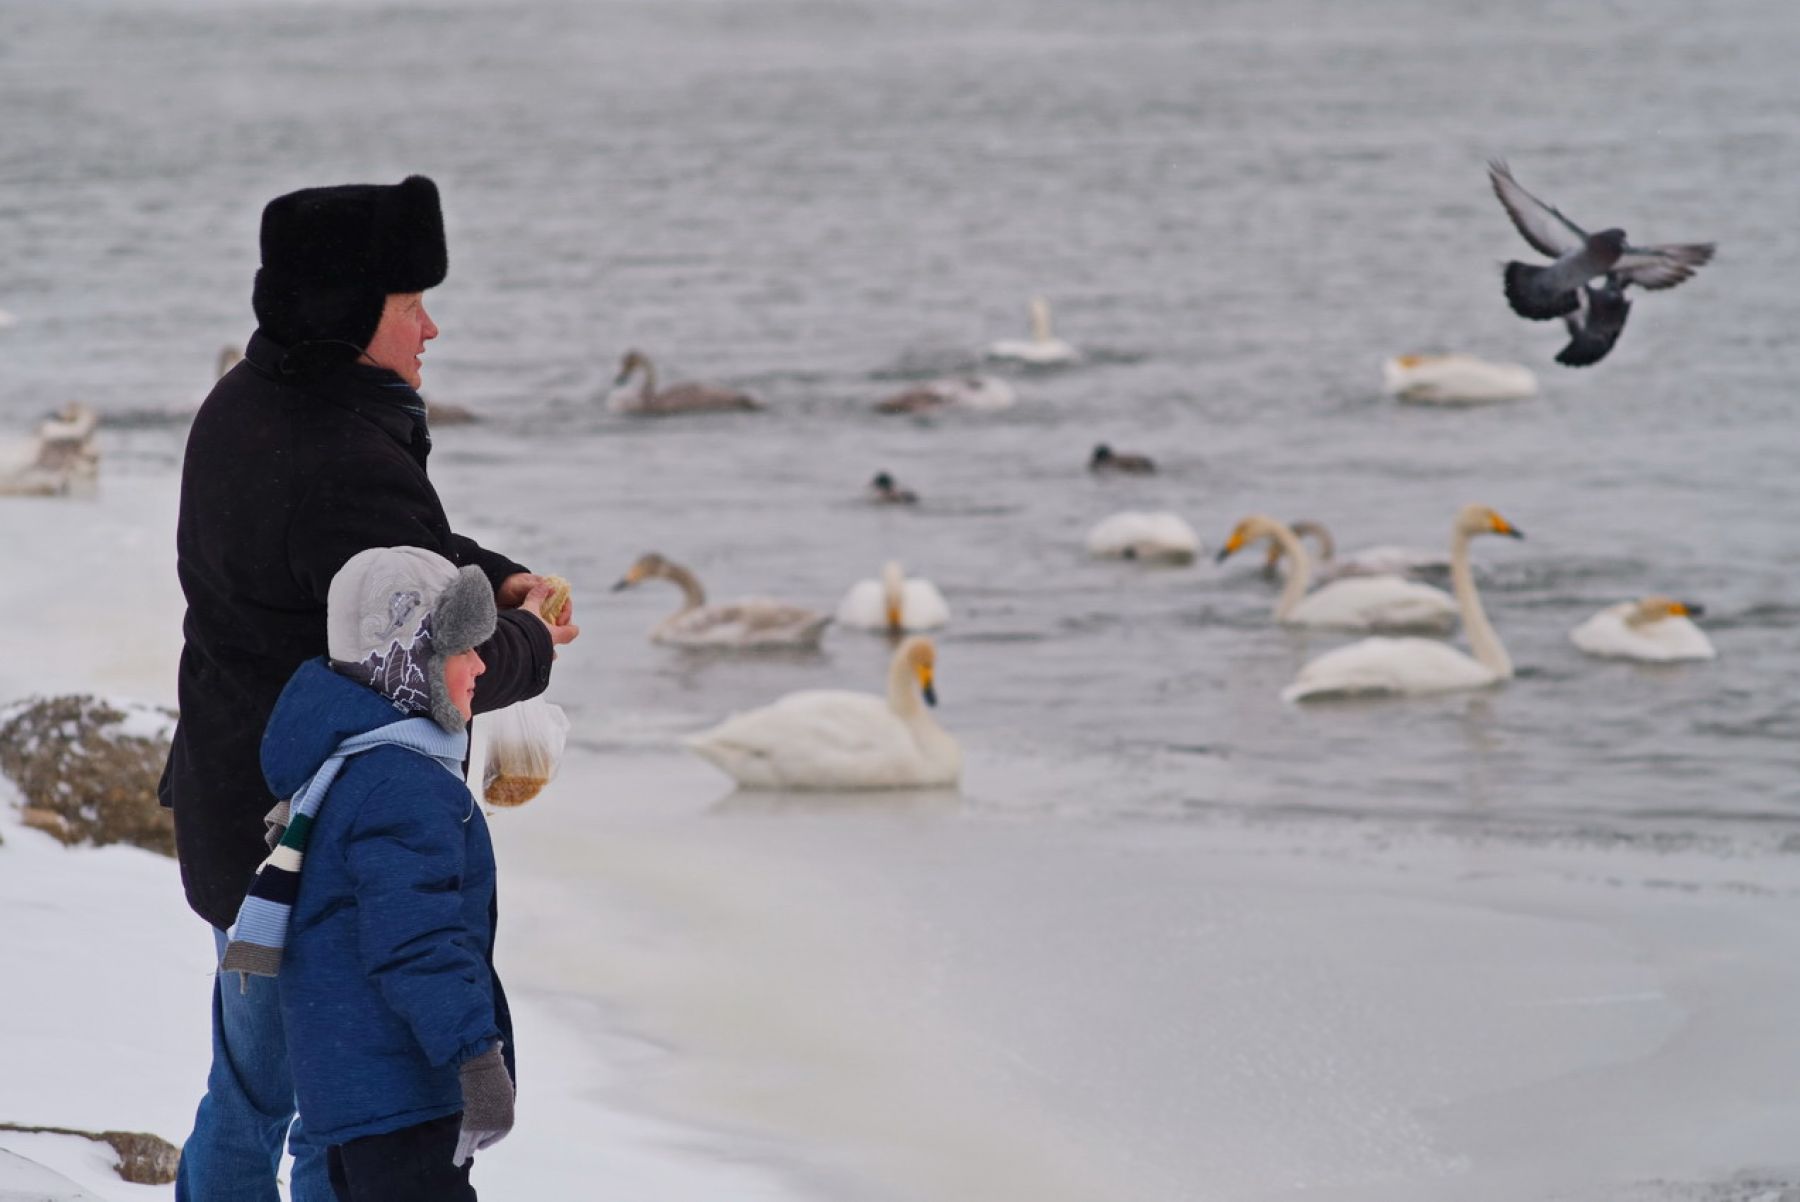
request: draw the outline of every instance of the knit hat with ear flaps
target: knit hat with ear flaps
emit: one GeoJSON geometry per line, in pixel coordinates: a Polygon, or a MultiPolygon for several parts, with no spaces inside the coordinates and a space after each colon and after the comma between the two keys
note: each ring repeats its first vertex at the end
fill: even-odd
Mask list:
{"type": "Polygon", "coordinates": [[[486,641],[496,629],[497,615],[491,584],[477,566],[458,568],[436,552],[414,547],[369,548],[350,558],[330,582],[327,605],[327,648],[332,668],[373,688],[404,713],[429,715],[441,728],[454,733],[465,729],[464,719],[451,702],[444,677],[445,661],[486,641]]]}
{"type": "Polygon", "coordinates": [[[305,189],[274,198],[263,210],[260,235],[261,267],[255,278],[252,301],[259,326],[268,336],[290,350],[290,370],[349,361],[366,348],[378,326],[387,294],[421,292],[442,283],[447,271],[447,252],[438,190],[432,179],[414,174],[397,185],[349,185],[305,189]]]}

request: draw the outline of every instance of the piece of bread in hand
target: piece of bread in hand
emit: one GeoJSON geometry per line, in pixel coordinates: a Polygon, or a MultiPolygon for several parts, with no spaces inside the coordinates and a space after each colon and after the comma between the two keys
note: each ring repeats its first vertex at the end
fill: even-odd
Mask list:
{"type": "Polygon", "coordinates": [[[566,619],[571,599],[571,583],[559,576],[552,575],[544,577],[544,581],[550,585],[552,591],[541,607],[541,614],[550,625],[562,625],[566,619]]]}

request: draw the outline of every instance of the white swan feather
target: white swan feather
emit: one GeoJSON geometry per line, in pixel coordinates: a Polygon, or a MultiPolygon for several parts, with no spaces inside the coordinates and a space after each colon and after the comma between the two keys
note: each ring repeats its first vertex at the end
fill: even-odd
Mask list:
{"type": "Polygon", "coordinates": [[[1479,600],[1469,559],[1469,539],[1478,534],[1498,534],[1521,539],[1524,534],[1489,507],[1469,505],[1460,510],[1452,528],[1452,581],[1472,655],[1430,639],[1371,637],[1327,653],[1309,662],[1280,696],[1287,701],[1378,693],[1422,694],[1482,688],[1512,677],[1513,667],[1479,600]]]}
{"type": "Polygon", "coordinates": [[[1454,627],[1458,611],[1457,603],[1440,589],[1391,575],[1353,576],[1335,580],[1308,594],[1312,562],[1293,527],[1265,515],[1252,514],[1239,522],[1218,554],[1221,561],[1242,548],[1264,539],[1274,542],[1292,566],[1274,609],[1274,618],[1283,624],[1354,630],[1395,631],[1416,630],[1446,632],[1454,627]]]}
{"type": "Polygon", "coordinates": [[[1490,362],[1465,354],[1419,355],[1397,355],[1383,362],[1384,390],[1398,400],[1427,404],[1475,404],[1531,398],[1539,392],[1535,374],[1522,365],[1490,362]]]}
{"type": "Polygon", "coordinates": [[[840,625],[859,629],[888,631],[894,633],[935,629],[946,625],[950,618],[949,608],[942,594],[931,580],[906,576],[900,563],[888,562],[879,579],[864,579],[853,584],[843,597],[836,612],[836,620],[840,625]]]}
{"type": "Polygon", "coordinates": [[[914,636],[901,643],[890,660],[887,698],[842,690],[810,690],[787,695],[769,705],[735,716],[686,740],[689,747],[748,789],[843,790],[939,787],[957,783],[961,772],[961,752],[955,740],[936,722],[920,702],[935,704],[935,650],[929,638],[914,636]]]}
{"type": "Polygon", "coordinates": [[[1051,334],[1050,306],[1044,297],[1033,297],[1030,304],[1031,338],[1022,340],[1009,339],[993,342],[987,349],[988,358],[1010,360],[1034,366],[1052,366],[1077,362],[1082,356],[1076,348],[1051,334]]]}
{"type": "Polygon", "coordinates": [[[1665,662],[1714,659],[1717,653],[1707,636],[1690,618],[1705,611],[1699,606],[1657,594],[1634,601],[1621,602],[1602,610],[1571,630],[1570,637],[1575,646],[1587,654],[1608,658],[1625,658],[1650,662],[1665,662]]]}
{"type": "Polygon", "coordinates": [[[1091,556],[1177,562],[1189,562],[1199,554],[1201,544],[1198,535],[1186,521],[1174,513],[1126,511],[1104,518],[1090,530],[1086,538],[1086,549],[1091,556]]]}

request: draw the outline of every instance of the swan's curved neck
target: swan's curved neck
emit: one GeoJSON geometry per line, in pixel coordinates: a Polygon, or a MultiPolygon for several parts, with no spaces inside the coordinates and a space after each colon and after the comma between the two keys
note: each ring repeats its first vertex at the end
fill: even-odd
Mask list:
{"type": "Polygon", "coordinates": [[[1328,528],[1319,522],[1309,521],[1296,522],[1292,527],[1297,537],[1311,536],[1315,538],[1319,548],[1319,557],[1321,562],[1333,560],[1335,556],[1335,541],[1328,528]]]}
{"type": "Polygon", "coordinates": [[[1273,611],[1277,621],[1286,620],[1305,595],[1310,584],[1311,563],[1304,546],[1291,528],[1282,523],[1270,521],[1268,528],[1272,539],[1278,543],[1282,554],[1290,558],[1292,564],[1285,585],[1273,611]]]}
{"type": "Polygon", "coordinates": [[[648,357],[640,356],[638,360],[638,365],[643,371],[643,382],[639,391],[640,397],[647,401],[653,398],[656,394],[656,377],[654,365],[648,357]]]}
{"type": "Polygon", "coordinates": [[[892,712],[909,723],[933,723],[918,691],[919,687],[912,668],[903,655],[896,655],[891,662],[887,688],[887,700],[892,712]]]}
{"type": "MultiPolygon", "coordinates": [[[[1293,524],[1291,528],[1298,539],[1310,535],[1316,539],[1319,547],[1319,558],[1322,563],[1331,561],[1335,554],[1335,542],[1328,529],[1318,522],[1302,521],[1293,524]]],[[[1276,540],[1270,540],[1263,569],[1266,574],[1273,575],[1284,553],[1282,545],[1276,540]]]]}
{"type": "Polygon", "coordinates": [[[684,593],[684,603],[681,612],[688,612],[705,604],[706,597],[702,586],[692,572],[677,564],[666,564],[657,572],[661,577],[675,583],[684,593]]]}
{"type": "Polygon", "coordinates": [[[883,597],[884,617],[891,631],[898,632],[904,628],[904,617],[905,583],[903,571],[896,565],[891,564],[884,568],[881,580],[883,597]]]}
{"type": "Polygon", "coordinates": [[[1470,648],[1477,661],[1503,679],[1513,676],[1513,666],[1497,634],[1488,619],[1479,597],[1470,562],[1470,534],[1459,528],[1453,535],[1451,554],[1451,574],[1453,591],[1470,648]]]}
{"type": "Polygon", "coordinates": [[[1051,340],[1050,314],[1048,304],[1041,300],[1034,300],[1030,307],[1030,311],[1032,338],[1034,342],[1043,343],[1051,340]]]}

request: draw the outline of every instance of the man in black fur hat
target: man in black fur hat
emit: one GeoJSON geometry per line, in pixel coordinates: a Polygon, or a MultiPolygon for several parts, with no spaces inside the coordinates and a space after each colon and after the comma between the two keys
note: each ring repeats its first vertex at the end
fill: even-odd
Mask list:
{"type": "MultiPolygon", "coordinates": [[[[326,652],[326,602],[330,581],[346,560],[369,547],[417,546],[435,551],[458,566],[477,566],[495,590],[499,626],[479,651],[487,667],[474,698],[475,713],[497,709],[539,693],[547,686],[555,647],[578,635],[567,612],[552,626],[539,612],[550,588],[525,567],[454,532],[425,470],[431,442],[420,386],[420,355],[437,332],[421,295],[446,277],[447,258],[438,190],[429,178],[414,175],[397,184],[310,188],[275,198],[263,211],[253,305],[258,323],[243,360],[220,379],[195,417],[186,448],[177,534],[178,571],[187,602],[179,677],[180,718],[161,788],[162,802],[173,807],[181,874],[190,906],[212,925],[219,949],[265,853],[263,816],[275,807],[259,763],[260,740],[276,698],[299,664],[326,652]]],[[[294,1114],[293,1087],[273,979],[216,980],[213,993],[213,1065],[179,1169],[177,1199],[277,1199],[276,1172],[294,1114]]],[[[323,1150],[306,1143],[301,1123],[293,1123],[292,1202],[331,1202],[323,1150]]]]}

